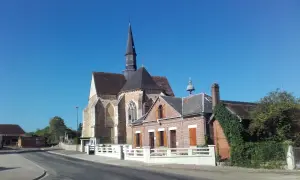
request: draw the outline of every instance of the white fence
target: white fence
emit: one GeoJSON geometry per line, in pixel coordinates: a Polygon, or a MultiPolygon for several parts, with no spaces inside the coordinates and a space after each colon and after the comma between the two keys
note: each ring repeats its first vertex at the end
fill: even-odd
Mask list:
{"type": "Polygon", "coordinates": [[[205,165],[216,166],[215,151],[215,150],[214,146],[208,146],[210,147],[194,148],[179,148],[157,149],[151,149],[146,147],[142,149],[124,149],[124,159],[127,160],[141,161],[146,163],[163,164],[186,164],[205,165]]]}
{"type": "Polygon", "coordinates": [[[123,152],[123,146],[121,145],[116,145],[108,147],[103,146],[99,145],[96,145],[95,150],[95,155],[105,156],[106,157],[110,157],[114,158],[123,159],[123,155],[122,150],[123,152]]]}

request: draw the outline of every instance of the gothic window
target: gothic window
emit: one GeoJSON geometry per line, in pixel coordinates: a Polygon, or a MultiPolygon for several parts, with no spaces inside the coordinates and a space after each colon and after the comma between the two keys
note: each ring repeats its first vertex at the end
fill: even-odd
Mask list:
{"type": "Polygon", "coordinates": [[[106,125],[109,127],[113,127],[114,123],[114,108],[111,103],[109,103],[106,108],[106,125]]]}
{"type": "Polygon", "coordinates": [[[135,104],[132,100],[129,104],[128,111],[128,119],[130,123],[131,121],[131,123],[137,120],[137,109],[135,104]]]}

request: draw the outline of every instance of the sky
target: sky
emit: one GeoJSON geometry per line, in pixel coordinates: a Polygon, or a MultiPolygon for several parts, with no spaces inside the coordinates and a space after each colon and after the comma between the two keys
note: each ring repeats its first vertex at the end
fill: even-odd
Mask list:
{"type": "Polygon", "coordinates": [[[203,92],[210,94],[211,83],[217,82],[220,86],[220,95],[223,100],[256,101],[277,88],[291,92],[296,96],[300,96],[299,70],[300,62],[300,1],[294,0],[285,1],[273,0],[254,0],[250,1],[230,0],[224,1],[184,0],[112,0],[108,1],[96,0],[87,0],[83,1],[75,0],[0,0],[0,124],[18,124],[26,131],[32,131],[47,126],[51,117],[56,116],[62,117],[68,127],[76,128],[76,106],[79,106],[79,122],[82,122],[82,111],[87,104],[92,72],[97,71],[121,73],[125,67],[125,55],[129,19],[132,25],[137,55],[138,68],[142,65],[153,75],[167,76],[176,96],[187,96],[186,87],[190,77],[196,89],[195,93],[203,92]]]}

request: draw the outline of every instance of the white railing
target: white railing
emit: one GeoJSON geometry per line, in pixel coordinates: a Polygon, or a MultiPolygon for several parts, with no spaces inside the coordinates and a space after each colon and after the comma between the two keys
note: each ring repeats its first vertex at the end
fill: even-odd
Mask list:
{"type": "Polygon", "coordinates": [[[177,156],[175,157],[184,156],[211,156],[209,149],[209,147],[204,147],[202,148],[177,148],[159,149],[151,149],[150,152],[150,157],[172,157],[177,156]]]}
{"type": "Polygon", "coordinates": [[[142,161],[146,163],[150,163],[173,164],[187,164],[206,165],[210,165],[215,166],[216,164],[215,153],[215,146],[211,146],[200,148],[178,148],[156,149],[150,149],[149,147],[145,147],[142,149],[124,149],[124,158],[125,160],[129,160],[142,161]]]}

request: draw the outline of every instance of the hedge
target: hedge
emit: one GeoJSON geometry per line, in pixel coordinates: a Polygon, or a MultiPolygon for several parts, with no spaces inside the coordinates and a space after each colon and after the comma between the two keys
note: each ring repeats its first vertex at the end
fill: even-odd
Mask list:
{"type": "Polygon", "coordinates": [[[266,168],[281,168],[285,163],[286,153],[285,147],[282,143],[273,141],[253,142],[245,142],[248,140],[242,135],[246,134],[240,121],[237,116],[228,111],[224,104],[220,103],[214,109],[214,113],[216,118],[219,122],[228,141],[230,145],[230,161],[231,165],[237,166],[259,168],[263,167],[266,168]]]}

